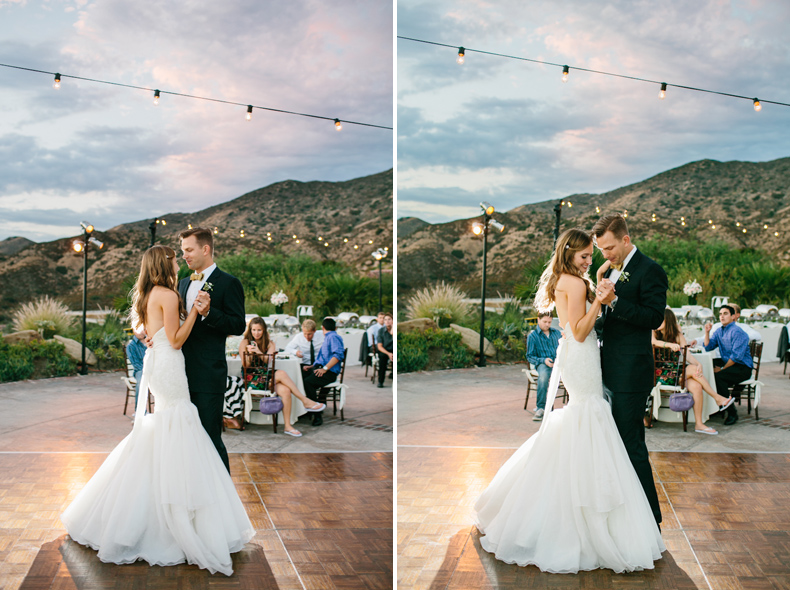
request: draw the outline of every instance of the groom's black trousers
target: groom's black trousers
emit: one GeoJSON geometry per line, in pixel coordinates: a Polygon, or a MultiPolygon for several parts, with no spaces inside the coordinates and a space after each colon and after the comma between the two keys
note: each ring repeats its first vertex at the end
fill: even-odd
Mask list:
{"type": "Polygon", "coordinates": [[[645,442],[645,432],[643,419],[649,391],[644,393],[612,393],[612,414],[628,455],[643,488],[657,523],[662,523],[661,511],[650,464],[648,452],[645,442]]]}
{"type": "Polygon", "coordinates": [[[223,422],[224,392],[218,393],[210,393],[190,391],[191,402],[197,407],[201,423],[208,434],[227,470],[230,474],[229,459],[228,454],[221,437],[223,422]]]}

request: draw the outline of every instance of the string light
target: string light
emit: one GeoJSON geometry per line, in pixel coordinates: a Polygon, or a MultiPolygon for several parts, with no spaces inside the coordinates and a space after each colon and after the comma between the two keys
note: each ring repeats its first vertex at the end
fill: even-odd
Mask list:
{"type": "Polygon", "coordinates": [[[651,221],[654,222],[656,221],[656,216],[654,212],[652,215],[652,217],[651,221]]]}
{"type": "Polygon", "coordinates": [[[213,231],[214,235],[217,235],[218,233],[218,227],[215,227],[213,231]]]}
{"type": "Polygon", "coordinates": [[[244,230],[240,230],[240,237],[243,238],[245,237],[245,232],[244,230]]]}
{"type": "MultiPolygon", "coordinates": [[[[89,82],[151,92],[155,90],[154,88],[146,87],[100,79],[58,73],[10,64],[0,63],[0,67],[56,76],[54,85],[56,89],[60,87],[60,82],[63,77],[89,82]]],[[[161,93],[193,99],[206,101],[235,106],[251,106],[243,103],[215,98],[163,90],[161,93]]],[[[314,114],[262,106],[255,106],[254,108],[267,111],[290,115],[330,121],[337,121],[334,117],[323,116],[314,114]]],[[[394,127],[357,121],[343,120],[349,124],[390,130],[394,127]]]]}
{"type": "Polygon", "coordinates": [[[714,225],[716,224],[712,225],[712,229],[714,230],[716,229],[716,225],[714,225]]]}
{"type": "Polygon", "coordinates": [[[465,63],[465,48],[463,47],[459,47],[458,50],[458,55],[456,60],[457,64],[462,65],[465,63]]]}
{"type": "Polygon", "coordinates": [[[664,99],[665,99],[667,87],[667,84],[662,82],[659,94],[659,99],[663,100],[664,99]]]}
{"type": "Polygon", "coordinates": [[[628,210],[626,210],[628,209],[624,210],[623,217],[626,218],[628,217],[628,210]]]}
{"type": "Polygon", "coordinates": [[[159,105],[160,97],[160,92],[158,89],[154,91],[154,96],[153,103],[156,107],[157,106],[159,105]]]}
{"type": "Polygon", "coordinates": [[[775,232],[774,234],[775,236],[779,236],[779,232],[775,232]]]}
{"type": "Polygon", "coordinates": [[[271,236],[268,236],[267,239],[268,241],[272,241],[272,240],[271,236]]]}
{"type": "Polygon", "coordinates": [[[297,235],[295,234],[293,234],[292,237],[293,239],[297,239],[297,235]]]}
{"type": "Polygon", "coordinates": [[[252,112],[253,108],[252,105],[248,105],[247,107],[246,118],[247,121],[251,121],[252,117],[252,112]]]}
{"type": "Polygon", "coordinates": [[[60,89],[61,85],[61,76],[59,73],[55,73],[54,77],[53,88],[56,89],[60,89]]]}
{"type": "Polygon", "coordinates": [[[299,244],[300,242],[299,238],[298,240],[297,238],[296,243],[299,244]]]}
{"type": "Polygon", "coordinates": [[[766,223],[763,228],[766,229],[768,229],[768,225],[766,223]]]}
{"type": "Polygon", "coordinates": [[[599,214],[600,214],[600,207],[598,206],[596,206],[596,213],[599,214]]]}
{"type": "Polygon", "coordinates": [[[358,249],[358,245],[355,244],[354,247],[355,250],[358,249]]]}
{"type": "Polygon", "coordinates": [[[708,224],[712,224],[713,222],[710,218],[708,221],[708,224]]]}
{"type": "Polygon", "coordinates": [[[741,223],[740,225],[740,222],[736,222],[736,227],[740,227],[741,223]]]}
{"type": "Polygon", "coordinates": [[[756,98],[753,99],[754,110],[759,112],[760,111],[762,107],[760,101],[756,98]]]}
{"type": "Polygon", "coordinates": [[[742,232],[745,233],[747,233],[747,229],[745,228],[743,228],[742,232]]]}
{"type": "Polygon", "coordinates": [[[369,240],[368,244],[369,242],[369,244],[373,244],[373,240],[369,240]]]}
{"type": "Polygon", "coordinates": [[[568,81],[569,72],[569,68],[568,64],[563,66],[562,82],[564,82],[564,83],[568,81]]]}
{"type": "MultiPolygon", "coordinates": [[[[599,70],[574,66],[574,69],[581,71],[652,84],[660,84],[693,91],[747,100],[753,100],[755,103],[755,110],[759,110],[760,101],[758,99],[736,94],[683,85],[661,82],[644,78],[599,70]]],[[[564,67],[562,64],[541,60],[489,51],[478,49],[471,49],[470,51],[492,56],[557,67],[564,67]]],[[[398,35],[397,38],[409,41],[442,47],[455,48],[453,45],[398,35]]],[[[790,107],[790,103],[774,101],[762,101],[771,104],[790,107]]],[[[459,58],[458,63],[464,63],[461,61],[461,51],[466,49],[459,46],[459,58]]]]}
{"type": "Polygon", "coordinates": [[[347,243],[349,241],[348,238],[344,238],[344,243],[347,243]]]}
{"type": "Polygon", "coordinates": [[[326,242],[324,242],[324,246],[327,247],[330,245],[326,242]]]}
{"type": "Polygon", "coordinates": [[[337,131],[341,131],[342,129],[342,124],[340,120],[336,118],[334,121],[335,128],[337,131]]]}
{"type": "Polygon", "coordinates": [[[188,224],[188,229],[190,230],[194,229],[193,228],[192,224],[188,224]]]}

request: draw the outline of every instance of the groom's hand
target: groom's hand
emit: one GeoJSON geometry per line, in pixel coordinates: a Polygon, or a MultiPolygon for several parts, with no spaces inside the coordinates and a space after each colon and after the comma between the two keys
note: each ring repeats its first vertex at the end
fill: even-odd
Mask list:
{"type": "Polygon", "coordinates": [[[596,292],[597,297],[602,304],[607,305],[613,301],[615,297],[615,290],[614,285],[611,281],[607,279],[603,279],[597,287],[596,292]]]}
{"type": "Polygon", "coordinates": [[[208,313],[210,309],[210,295],[205,291],[200,291],[197,296],[195,303],[199,314],[205,317],[208,313]]]}

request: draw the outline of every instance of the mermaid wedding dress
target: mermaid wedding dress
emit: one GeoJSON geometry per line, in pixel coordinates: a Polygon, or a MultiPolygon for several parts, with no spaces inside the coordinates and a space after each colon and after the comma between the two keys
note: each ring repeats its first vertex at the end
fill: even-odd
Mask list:
{"type": "Polygon", "coordinates": [[[134,425],[131,433],[121,441],[60,517],[73,540],[98,550],[98,557],[104,562],[124,564],[143,559],[151,565],[167,566],[186,562],[214,572],[232,575],[231,553],[240,551],[255,533],[232,481],[213,444],[201,424],[197,410],[190,400],[182,351],[171,348],[163,327],[153,336],[153,345],[146,353],[134,425]],[[156,400],[155,413],[144,415],[148,387],[156,400]]]}
{"type": "Polygon", "coordinates": [[[557,351],[557,360],[551,376],[544,419],[538,432],[527,440],[501,468],[475,505],[477,527],[483,535],[480,539],[482,547],[502,561],[523,566],[533,563],[545,572],[566,573],[605,568],[620,572],[651,569],[665,548],[645,494],[629,459],[603,394],[599,352],[594,330],[581,343],[574,340],[569,322],[557,351]],[[569,394],[569,403],[562,409],[551,411],[560,376],[569,394]]]}

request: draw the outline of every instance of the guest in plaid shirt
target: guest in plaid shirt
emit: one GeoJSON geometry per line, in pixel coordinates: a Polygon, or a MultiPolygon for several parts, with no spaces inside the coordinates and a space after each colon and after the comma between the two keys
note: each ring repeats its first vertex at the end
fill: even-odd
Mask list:
{"type": "Polygon", "coordinates": [[[551,327],[552,319],[552,312],[544,312],[538,315],[538,328],[532,331],[527,338],[527,360],[538,373],[537,390],[537,401],[533,420],[539,421],[543,418],[549,381],[556,356],[556,352],[561,336],[560,330],[551,327]]]}

